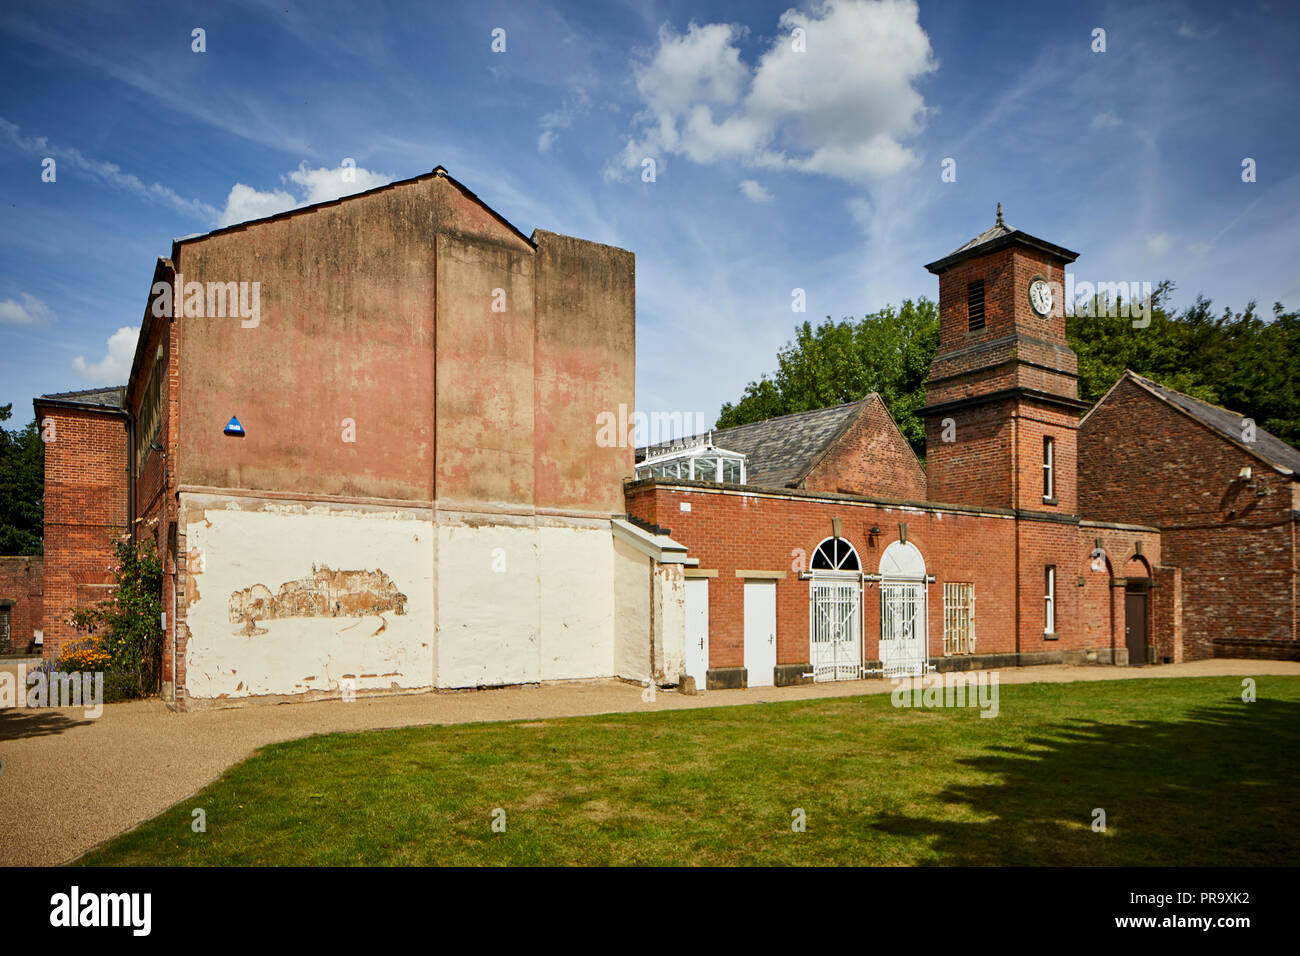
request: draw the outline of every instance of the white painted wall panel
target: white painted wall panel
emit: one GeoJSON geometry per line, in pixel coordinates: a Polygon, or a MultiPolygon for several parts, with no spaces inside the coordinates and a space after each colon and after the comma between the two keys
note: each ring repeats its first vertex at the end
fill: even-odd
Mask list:
{"type": "Polygon", "coordinates": [[[346,508],[256,501],[252,499],[184,495],[190,591],[186,621],[191,635],[186,649],[186,691],[196,699],[341,690],[341,681],[351,677],[357,690],[429,687],[433,676],[433,525],[428,510],[346,508]],[[339,571],[383,571],[405,598],[404,613],[287,617],[255,620],[256,634],[230,620],[231,594],[260,584],[274,595],[284,583],[312,577],[313,565],[339,571]]]}
{"type": "Polygon", "coordinates": [[[437,682],[440,687],[469,687],[538,682],[540,678],[538,583],[539,576],[536,529],[526,524],[477,524],[441,524],[438,528],[438,591],[439,597],[437,682]]]}
{"type": "Polygon", "coordinates": [[[541,526],[537,530],[539,545],[541,644],[540,664],[542,680],[554,680],[612,676],[614,672],[614,631],[613,538],[607,522],[595,528],[541,526]]]}

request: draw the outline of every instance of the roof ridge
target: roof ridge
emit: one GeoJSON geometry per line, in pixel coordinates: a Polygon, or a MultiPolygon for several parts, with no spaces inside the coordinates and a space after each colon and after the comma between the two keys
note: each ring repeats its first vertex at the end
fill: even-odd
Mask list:
{"type": "Polygon", "coordinates": [[[1196,409],[1187,407],[1184,402],[1243,421],[1248,420],[1255,421],[1252,417],[1223,406],[1217,405],[1162,384],[1126,368],[1121,380],[1127,376],[1145,391],[1196,423],[1276,469],[1281,469],[1300,476],[1300,450],[1258,424],[1254,423],[1256,441],[1246,442],[1231,430],[1204,414],[1198,414],[1196,409]],[[1260,436],[1278,445],[1271,453],[1261,446],[1260,436]],[[1286,461],[1293,456],[1297,459],[1293,464],[1286,461]]]}
{"type": "Polygon", "coordinates": [[[1214,403],[1166,385],[1135,372],[1130,373],[1141,381],[1160,389],[1167,390],[1189,400],[1244,419],[1250,417],[1228,407],[1214,403]]]}
{"type": "Polygon", "coordinates": [[[98,392],[119,391],[126,388],[126,385],[111,385],[105,386],[51,393],[44,393],[39,397],[44,398],[60,398],[75,395],[84,395],[98,392]]]}
{"type": "Polygon", "coordinates": [[[732,426],[721,429],[713,429],[713,433],[735,429],[768,422],[772,422],[799,416],[832,411],[863,403],[872,395],[878,393],[870,392],[859,399],[814,409],[807,409],[797,412],[793,412],[732,426]]]}

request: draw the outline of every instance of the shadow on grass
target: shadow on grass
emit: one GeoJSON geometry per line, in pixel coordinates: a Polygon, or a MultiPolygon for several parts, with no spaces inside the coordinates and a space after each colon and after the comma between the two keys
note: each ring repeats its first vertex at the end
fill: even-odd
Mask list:
{"type": "Polygon", "coordinates": [[[1300,703],[1262,699],[1249,704],[1239,702],[1200,707],[1175,720],[1146,720],[1117,725],[1088,719],[1053,724],[1018,747],[1005,747],[957,762],[975,772],[996,776],[998,784],[948,786],[938,797],[948,803],[962,805],[980,820],[957,821],[896,814],[877,816],[872,827],[884,833],[925,840],[944,865],[1292,865],[1297,861],[1300,814],[1300,780],[1295,757],[1300,741],[1300,703]],[[1097,809],[1105,811],[1105,833],[1093,830],[1097,809]]]}
{"type": "Polygon", "coordinates": [[[0,741],[58,734],[90,721],[71,718],[56,710],[44,709],[0,709],[0,741]]]}

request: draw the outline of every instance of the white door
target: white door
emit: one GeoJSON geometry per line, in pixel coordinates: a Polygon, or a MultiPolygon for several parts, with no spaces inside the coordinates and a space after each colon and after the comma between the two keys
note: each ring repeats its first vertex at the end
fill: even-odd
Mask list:
{"type": "Polygon", "coordinates": [[[705,578],[686,579],[686,626],[685,669],[688,676],[694,678],[697,690],[705,690],[708,665],[709,579],[705,578]]]}
{"type": "Polygon", "coordinates": [[[776,580],[745,580],[744,585],[744,660],[747,671],[748,686],[774,686],[774,674],[776,663],[775,631],[776,627],[776,580]]]}
{"type": "Polygon", "coordinates": [[[833,578],[828,575],[818,577],[814,571],[810,594],[811,621],[810,634],[812,671],[815,681],[852,680],[861,678],[861,626],[860,621],[861,587],[858,579],[833,578]]]}
{"type": "Polygon", "coordinates": [[[887,678],[924,675],[928,669],[928,640],[926,574],[923,557],[914,545],[895,541],[885,549],[880,562],[880,585],[881,611],[879,652],[883,675],[887,678]]]}
{"type": "Polygon", "coordinates": [[[926,596],[924,583],[886,580],[881,582],[881,612],[880,657],[883,676],[887,678],[924,675],[927,665],[926,642],[926,596]]]}

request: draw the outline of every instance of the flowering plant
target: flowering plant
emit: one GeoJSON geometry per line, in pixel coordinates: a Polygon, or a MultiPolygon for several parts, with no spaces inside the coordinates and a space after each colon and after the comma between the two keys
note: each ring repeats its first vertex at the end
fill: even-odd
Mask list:
{"type": "MultiPolygon", "coordinates": [[[[160,675],[163,637],[161,619],[162,564],[152,540],[141,541],[119,540],[116,544],[117,561],[113,568],[116,586],[112,597],[72,613],[72,624],[89,635],[70,646],[79,654],[91,655],[110,671],[118,673],[129,696],[142,697],[156,692],[160,675]]],[[[67,660],[69,651],[65,649],[62,659],[67,660]]]]}

